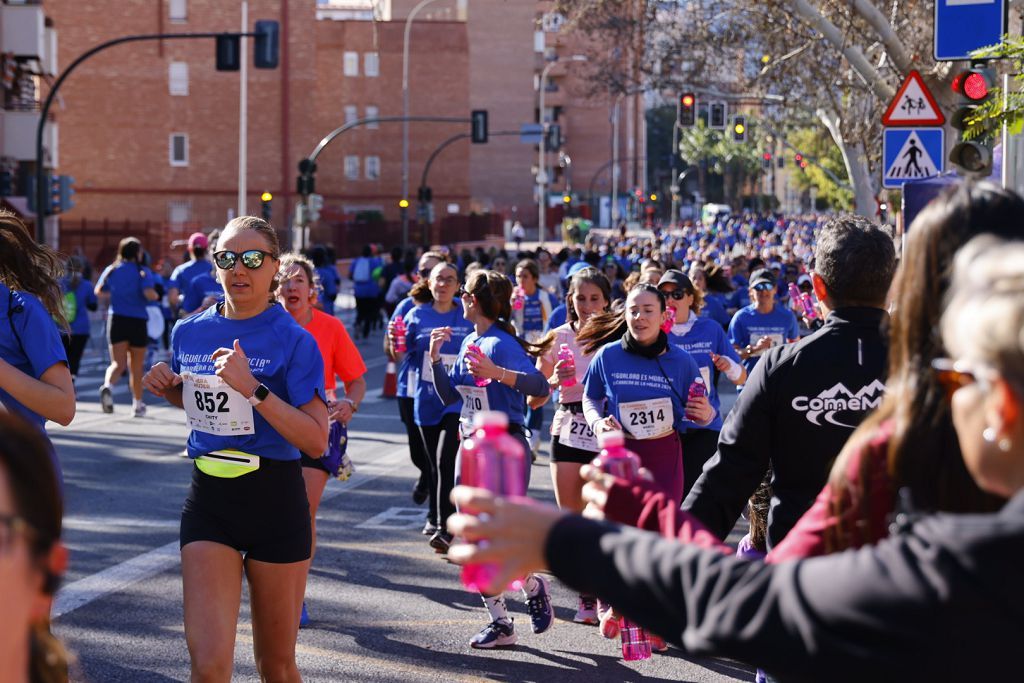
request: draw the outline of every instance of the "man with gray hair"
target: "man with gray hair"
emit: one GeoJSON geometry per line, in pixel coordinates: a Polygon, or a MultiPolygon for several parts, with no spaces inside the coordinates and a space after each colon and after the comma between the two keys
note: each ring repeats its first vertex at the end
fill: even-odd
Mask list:
{"type": "Polygon", "coordinates": [[[818,235],[812,283],[825,324],[820,330],[796,343],[769,349],[753,370],[721,432],[717,453],[707,462],[702,473],[683,472],[686,478],[699,477],[682,505],[720,538],[725,538],[770,468],[773,493],[768,516],[767,549],[777,545],[813,502],[826,482],[831,465],[855,427],[882,400],[889,345],[882,329],[887,326],[886,300],[896,267],[895,251],[890,231],[862,217],[845,215],[827,220],[818,235]]]}

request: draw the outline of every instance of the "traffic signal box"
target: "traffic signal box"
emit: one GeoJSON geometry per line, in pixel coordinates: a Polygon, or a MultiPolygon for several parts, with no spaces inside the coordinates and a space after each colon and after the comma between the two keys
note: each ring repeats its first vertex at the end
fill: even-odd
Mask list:
{"type": "Polygon", "coordinates": [[[739,142],[745,142],[747,134],[747,129],[745,120],[745,116],[737,115],[734,119],[732,128],[734,141],[739,142]]]}
{"type": "Polygon", "coordinates": [[[680,95],[679,106],[679,125],[683,127],[690,128],[694,127],[696,123],[697,100],[694,92],[687,92],[680,95]]]}
{"type": "Polygon", "coordinates": [[[268,191],[264,191],[261,195],[261,208],[262,218],[270,224],[272,217],[272,205],[273,195],[268,191]]]}
{"type": "Polygon", "coordinates": [[[949,160],[965,173],[987,176],[992,173],[992,161],[993,131],[987,129],[978,137],[968,140],[964,139],[964,133],[968,127],[967,120],[974,116],[979,108],[991,99],[996,82],[995,69],[981,66],[974,66],[957,74],[952,81],[952,89],[960,99],[950,121],[951,125],[960,131],[958,142],[951,149],[949,160]]]}

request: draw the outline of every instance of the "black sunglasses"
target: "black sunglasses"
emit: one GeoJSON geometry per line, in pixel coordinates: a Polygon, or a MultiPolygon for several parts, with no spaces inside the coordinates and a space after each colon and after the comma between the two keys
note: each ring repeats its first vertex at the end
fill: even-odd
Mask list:
{"type": "Polygon", "coordinates": [[[774,289],[775,285],[769,282],[760,282],[752,286],[753,289],[757,291],[766,291],[774,289]]]}
{"type": "Polygon", "coordinates": [[[239,259],[246,268],[254,270],[261,268],[266,256],[271,256],[271,253],[260,250],[247,250],[240,253],[226,250],[217,252],[213,254],[213,259],[218,268],[225,270],[231,270],[239,259]]]}
{"type": "Polygon", "coordinates": [[[692,293],[682,289],[675,289],[670,292],[662,291],[662,293],[666,298],[670,298],[676,300],[681,300],[686,296],[692,293]]]}

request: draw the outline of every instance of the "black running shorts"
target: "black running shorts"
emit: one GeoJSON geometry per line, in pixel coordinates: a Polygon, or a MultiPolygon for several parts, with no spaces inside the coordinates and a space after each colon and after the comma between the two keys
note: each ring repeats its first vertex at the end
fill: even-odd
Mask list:
{"type": "Polygon", "coordinates": [[[194,464],[191,487],[183,508],[180,529],[180,547],[195,541],[210,541],[233,548],[243,553],[245,558],[267,563],[293,563],[308,560],[311,555],[312,536],[307,497],[299,460],[279,461],[261,458],[259,470],[234,478],[218,478],[203,473],[194,464]]]}
{"type": "Polygon", "coordinates": [[[141,348],[149,347],[149,340],[147,328],[148,320],[115,314],[110,317],[108,332],[108,339],[111,345],[123,342],[128,342],[130,347],[141,348]]]}

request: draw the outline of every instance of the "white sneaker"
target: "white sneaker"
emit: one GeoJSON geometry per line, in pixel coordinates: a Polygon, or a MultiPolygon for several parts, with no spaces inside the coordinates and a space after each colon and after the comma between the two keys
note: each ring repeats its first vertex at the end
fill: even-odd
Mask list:
{"type": "Polygon", "coordinates": [[[137,418],[144,417],[146,413],[147,406],[143,402],[139,401],[140,402],[133,402],[133,416],[137,418]]]}

